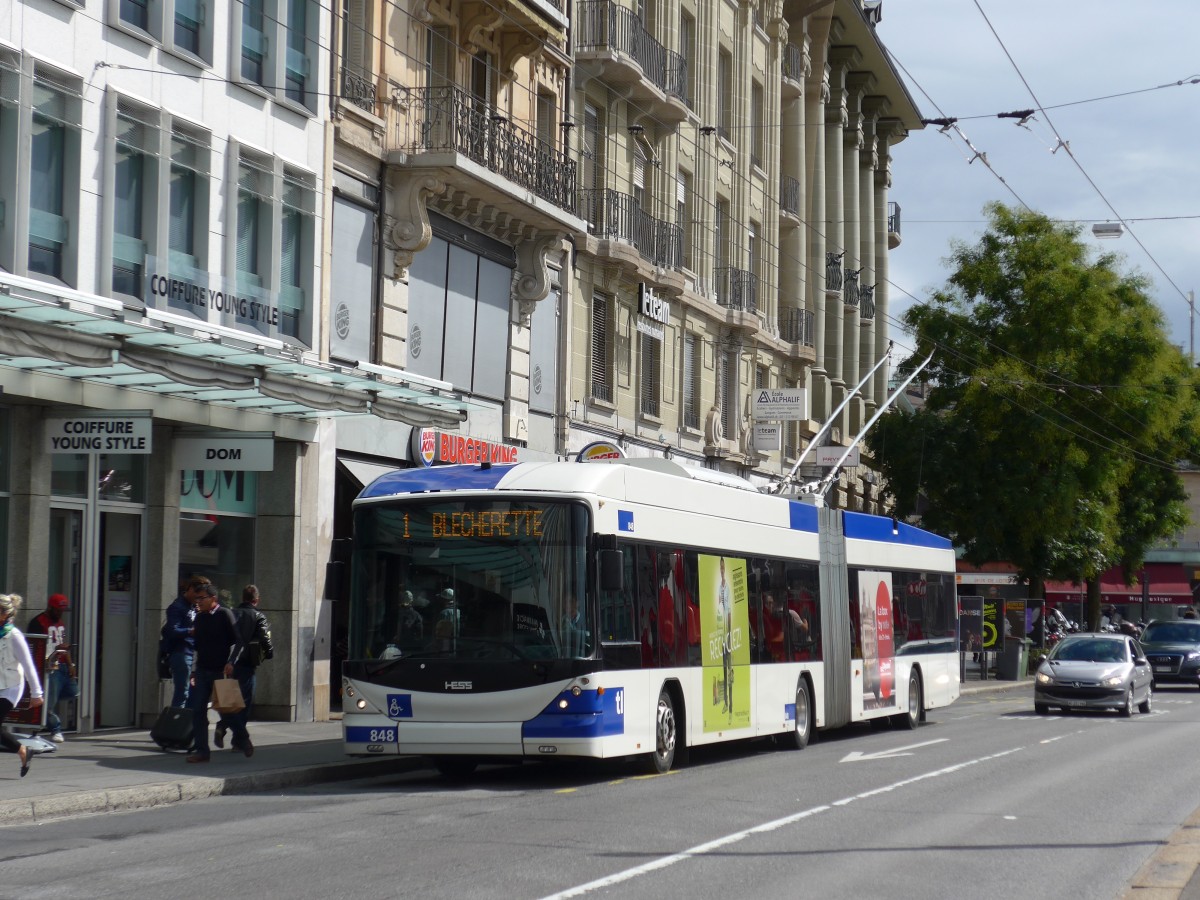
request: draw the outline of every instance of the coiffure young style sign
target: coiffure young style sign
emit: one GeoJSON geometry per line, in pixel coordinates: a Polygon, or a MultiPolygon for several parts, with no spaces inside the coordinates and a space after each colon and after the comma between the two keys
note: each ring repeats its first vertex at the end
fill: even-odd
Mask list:
{"type": "Polygon", "coordinates": [[[427,467],[440,464],[515,463],[519,461],[519,448],[490,440],[440,431],[436,429],[420,429],[414,428],[412,432],[411,445],[412,460],[427,467]]]}
{"type": "Polygon", "coordinates": [[[126,413],[79,416],[75,417],[49,417],[45,418],[46,436],[45,450],[52,454],[150,454],[152,450],[152,419],[147,416],[133,416],[126,413]]]}

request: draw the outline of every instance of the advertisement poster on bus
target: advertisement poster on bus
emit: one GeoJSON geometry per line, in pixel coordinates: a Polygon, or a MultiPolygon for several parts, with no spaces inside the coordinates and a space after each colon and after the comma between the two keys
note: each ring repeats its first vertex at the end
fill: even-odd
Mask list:
{"type": "Polygon", "coordinates": [[[703,730],[709,732],[748,727],[750,723],[750,669],[748,586],[745,560],[700,554],[698,560],[703,641],[704,695],[703,730]]]}
{"type": "Polygon", "coordinates": [[[886,572],[863,571],[859,577],[859,620],[861,624],[863,663],[863,708],[867,710],[894,706],[894,641],[892,611],[891,574],[886,572]]]}

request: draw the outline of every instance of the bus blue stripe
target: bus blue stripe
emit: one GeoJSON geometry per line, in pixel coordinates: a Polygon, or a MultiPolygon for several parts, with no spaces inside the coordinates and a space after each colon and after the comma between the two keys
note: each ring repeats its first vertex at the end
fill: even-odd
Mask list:
{"type": "Polygon", "coordinates": [[[818,532],[817,508],[813,505],[795,501],[789,501],[790,529],[812,532],[818,532]]]}
{"type": "Polygon", "coordinates": [[[843,515],[844,536],[848,539],[866,540],[897,545],[926,547],[938,549],[952,549],[952,543],[948,539],[901,522],[896,522],[896,533],[893,535],[893,522],[891,518],[847,511],[843,515]]]}

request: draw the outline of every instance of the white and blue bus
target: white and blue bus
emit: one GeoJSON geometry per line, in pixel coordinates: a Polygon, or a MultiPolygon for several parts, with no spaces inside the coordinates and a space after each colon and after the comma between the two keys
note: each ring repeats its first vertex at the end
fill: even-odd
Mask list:
{"type": "Polygon", "coordinates": [[[348,658],[342,668],[344,745],[348,755],[427,755],[446,774],[469,774],[482,758],[643,757],[653,772],[684,763],[689,748],[723,741],[770,737],[788,747],[804,748],[815,730],[881,718],[915,729],[929,709],[949,705],[959,694],[954,553],[948,540],[885,517],[835,510],[759,492],[742,479],[661,459],[458,466],[397,470],[368,484],[354,504],[348,658]]]}

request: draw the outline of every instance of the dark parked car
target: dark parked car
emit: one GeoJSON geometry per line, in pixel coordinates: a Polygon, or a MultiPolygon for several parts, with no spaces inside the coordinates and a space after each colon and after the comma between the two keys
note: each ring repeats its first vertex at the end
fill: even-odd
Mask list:
{"type": "Polygon", "coordinates": [[[1053,705],[1067,710],[1078,709],[1114,709],[1124,716],[1132,716],[1135,704],[1143,714],[1151,711],[1153,678],[1150,665],[1138,641],[1126,635],[1110,633],[1084,633],[1065,636],[1041,663],[1036,673],[1034,691],[1035,711],[1045,715],[1053,705]]]}
{"type": "Polygon", "coordinates": [[[1152,667],[1153,678],[1156,684],[1170,683],[1200,686],[1200,620],[1182,620],[1170,621],[1154,620],[1145,626],[1140,642],[1152,667]]]}

